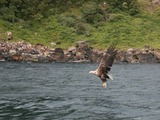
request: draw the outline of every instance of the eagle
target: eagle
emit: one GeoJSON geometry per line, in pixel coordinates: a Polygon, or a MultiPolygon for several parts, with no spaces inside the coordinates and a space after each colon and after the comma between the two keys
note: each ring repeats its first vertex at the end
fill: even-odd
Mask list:
{"type": "Polygon", "coordinates": [[[108,50],[104,53],[103,54],[102,58],[101,58],[98,68],[94,71],[90,71],[89,73],[93,74],[99,77],[102,81],[102,87],[106,88],[107,86],[107,78],[111,80],[113,80],[113,78],[111,74],[109,74],[109,70],[110,71],[115,58],[117,54],[116,46],[114,44],[110,45],[107,49],[108,50]]]}

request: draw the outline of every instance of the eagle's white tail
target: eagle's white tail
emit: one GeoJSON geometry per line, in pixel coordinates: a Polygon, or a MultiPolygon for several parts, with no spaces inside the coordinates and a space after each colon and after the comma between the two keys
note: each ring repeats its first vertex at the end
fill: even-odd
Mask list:
{"type": "Polygon", "coordinates": [[[112,80],[113,80],[113,76],[110,74],[108,74],[109,79],[112,80]]]}

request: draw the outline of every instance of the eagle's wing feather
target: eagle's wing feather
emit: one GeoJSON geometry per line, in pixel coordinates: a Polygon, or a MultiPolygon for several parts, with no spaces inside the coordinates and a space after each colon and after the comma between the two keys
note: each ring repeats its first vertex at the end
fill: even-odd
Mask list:
{"type": "Polygon", "coordinates": [[[99,73],[103,73],[107,74],[110,70],[114,61],[114,59],[117,53],[117,50],[115,50],[115,45],[112,45],[107,49],[106,53],[104,53],[101,60],[98,68],[97,69],[99,73]]]}

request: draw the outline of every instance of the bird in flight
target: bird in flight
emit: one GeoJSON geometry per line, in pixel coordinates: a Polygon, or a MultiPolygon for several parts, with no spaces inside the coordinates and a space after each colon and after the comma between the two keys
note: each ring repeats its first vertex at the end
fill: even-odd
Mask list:
{"type": "Polygon", "coordinates": [[[109,74],[109,70],[110,71],[116,55],[117,54],[117,50],[115,48],[117,47],[113,44],[111,45],[110,45],[105,53],[103,53],[103,55],[99,64],[98,68],[94,71],[90,71],[89,73],[93,74],[99,77],[102,81],[102,87],[106,88],[107,86],[107,78],[110,78],[108,79],[113,80],[113,77],[109,74]]]}

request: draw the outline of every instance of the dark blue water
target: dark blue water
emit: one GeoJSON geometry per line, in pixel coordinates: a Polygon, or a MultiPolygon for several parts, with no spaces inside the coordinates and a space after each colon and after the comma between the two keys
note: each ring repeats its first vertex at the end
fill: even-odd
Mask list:
{"type": "Polygon", "coordinates": [[[108,89],[101,88],[101,81],[95,76],[87,73],[91,70],[96,70],[97,64],[56,63],[8,63],[2,62],[0,65],[0,120],[54,120],[52,119],[61,120],[121,120],[160,120],[160,64],[117,64],[113,65],[111,72],[114,78],[114,81],[108,81],[108,89]]]}

